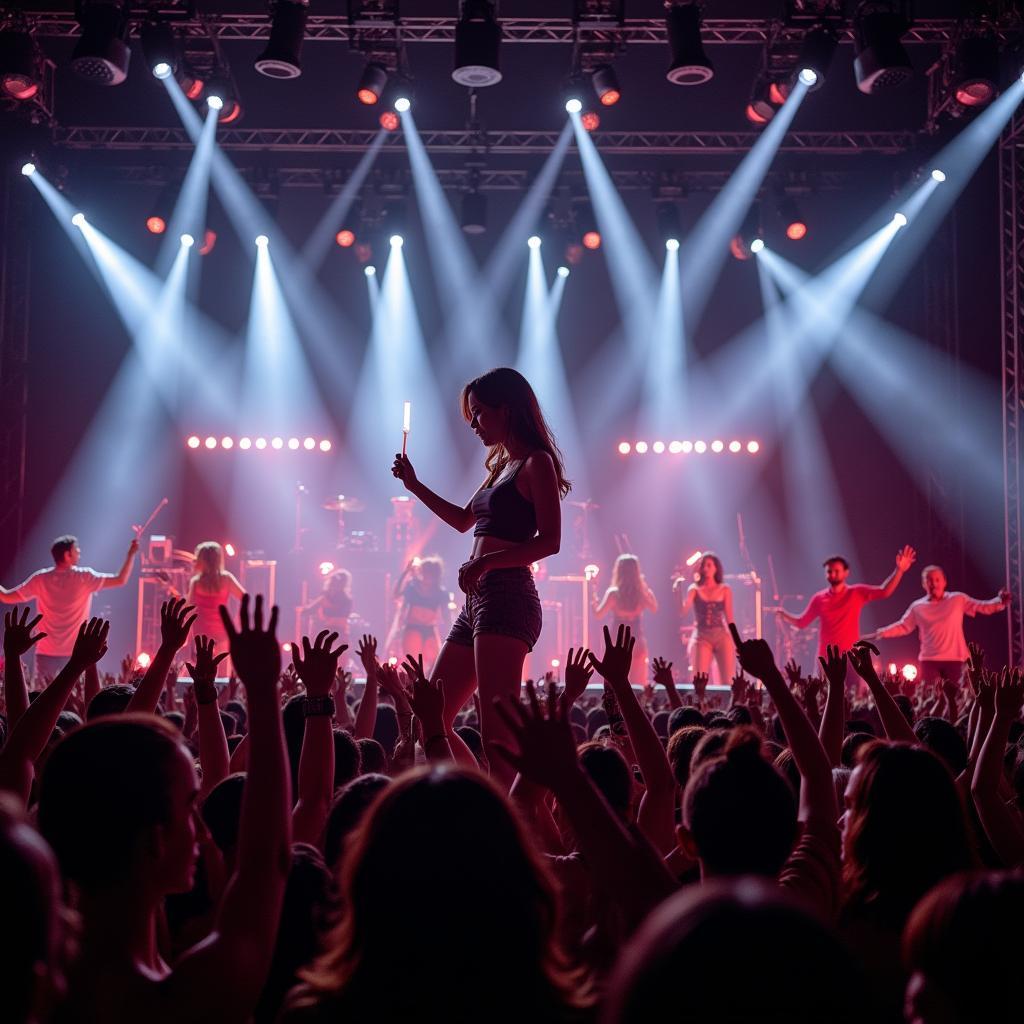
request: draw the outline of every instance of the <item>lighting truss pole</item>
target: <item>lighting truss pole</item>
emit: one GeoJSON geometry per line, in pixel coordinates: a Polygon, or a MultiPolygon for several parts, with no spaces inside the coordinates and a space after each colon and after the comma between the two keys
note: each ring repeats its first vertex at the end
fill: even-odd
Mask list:
{"type": "Polygon", "coordinates": [[[1024,118],[1018,113],[1004,133],[999,148],[1002,302],[1002,374],[1005,542],[1006,554],[1006,585],[1012,597],[1008,612],[1009,665],[1018,666],[1024,663],[1024,562],[1022,558],[1022,518],[1021,495],[1024,449],[1024,288],[1024,118]]]}

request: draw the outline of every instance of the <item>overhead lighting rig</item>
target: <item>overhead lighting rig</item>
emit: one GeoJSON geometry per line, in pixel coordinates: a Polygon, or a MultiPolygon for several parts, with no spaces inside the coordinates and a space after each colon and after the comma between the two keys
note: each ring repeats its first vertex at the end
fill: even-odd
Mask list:
{"type": "MultiPolygon", "coordinates": [[[[398,0],[348,0],[348,20],[351,31],[349,48],[363,55],[366,61],[356,89],[356,97],[364,106],[376,106],[388,90],[390,80],[402,67],[402,43],[398,0]]],[[[382,126],[389,130],[395,130],[385,115],[394,112],[386,111],[381,114],[382,126]]]]}
{"type": "Polygon", "coordinates": [[[130,0],[76,0],[75,15],[81,27],[81,34],[72,54],[70,66],[78,76],[99,85],[115,86],[123,83],[127,77],[131,54],[127,39],[131,16],[130,0]]]}

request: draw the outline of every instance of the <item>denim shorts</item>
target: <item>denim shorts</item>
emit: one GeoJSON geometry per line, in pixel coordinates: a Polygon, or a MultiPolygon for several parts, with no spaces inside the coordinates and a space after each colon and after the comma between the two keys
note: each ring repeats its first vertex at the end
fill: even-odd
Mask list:
{"type": "Polygon", "coordinates": [[[466,596],[466,600],[447,637],[447,642],[472,647],[476,636],[483,634],[494,634],[514,637],[523,641],[531,652],[539,637],[542,625],[541,605],[530,569],[524,567],[493,570],[485,574],[479,582],[477,592],[466,596]]]}

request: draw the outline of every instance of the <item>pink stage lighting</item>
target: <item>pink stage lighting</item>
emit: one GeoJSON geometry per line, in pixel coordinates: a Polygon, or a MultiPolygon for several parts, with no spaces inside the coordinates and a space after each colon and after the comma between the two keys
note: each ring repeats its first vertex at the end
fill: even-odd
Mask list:
{"type": "Polygon", "coordinates": [[[147,669],[151,663],[151,655],[143,650],[137,656],[135,663],[137,668],[147,669]]]}
{"type": "Polygon", "coordinates": [[[621,441],[617,446],[618,452],[622,455],[627,455],[631,453],[632,447],[630,443],[625,441],[621,441]]]}
{"type": "Polygon", "coordinates": [[[682,442],[681,448],[682,454],[690,454],[693,450],[693,442],[687,440],[682,442]]]}
{"type": "Polygon", "coordinates": [[[652,445],[652,451],[656,454],[660,454],[664,453],[666,447],[664,442],[659,440],[660,441],[655,441],[652,445]]]}
{"type": "Polygon", "coordinates": [[[918,676],[918,670],[916,665],[908,663],[903,666],[901,673],[904,679],[909,682],[912,682],[916,680],[918,676]]]}
{"type": "Polygon", "coordinates": [[[314,438],[310,437],[306,437],[303,441],[303,448],[310,451],[314,450],[316,446],[316,442],[314,438]]]}
{"type": "Polygon", "coordinates": [[[243,450],[249,450],[252,446],[252,442],[251,438],[247,437],[242,437],[239,441],[239,448],[243,450]]]}
{"type": "Polygon", "coordinates": [[[324,439],[320,441],[319,447],[321,452],[329,452],[332,447],[331,441],[327,439],[324,439]]]}
{"type": "Polygon", "coordinates": [[[648,453],[648,443],[645,441],[637,441],[634,446],[635,453],[642,455],[648,453]]]}
{"type": "Polygon", "coordinates": [[[275,450],[282,450],[284,442],[282,438],[278,437],[274,437],[271,442],[271,447],[275,450]]]}
{"type": "Polygon", "coordinates": [[[212,436],[208,436],[205,440],[205,447],[209,450],[214,450],[217,446],[217,439],[212,436]]]}
{"type": "Polygon", "coordinates": [[[292,644],[289,642],[285,642],[281,644],[283,653],[290,653],[292,649],[292,644]]]}
{"type": "Polygon", "coordinates": [[[700,550],[695,550],[686,560],[686,566],[691,567],[697,563],[702,557],[704,553],[700,550]]]}
{"type": "Polygon", "coordinates": [[[707,450],[707,444],[703,440],[699,440],[694,443],[693,448],[694,452],[698,454],[704,454],[707,450]]]}
{"type": "Polygon", "coordinates": [[[198,449],[201,444],[200,438],[195,435],[191,435],[187,440],[187,446],[191,449],[198,449]]]}
{"type": "Polygon", "coordinates": [[[669,443],[669,450],[670,454],[680,454],[683,450],[683,442],[676,440],[669,443]]]}
{"type": "Polygon", "coordinates": [[[739,453],[742,449],[742,443],[736,440],[734,440],[729,443],[729,451],[732,453],[739,453]]]}
{"type": "Polygon", "coordinates": [[[330,561],[324,561],[319,564],[318,569],[321,576],[328,576],[335,568],[335,564],[330,561]]]}
{"type": "Polygon", "coordinates": [[[748,453],[753,454],[757,454],[760,449],[760,444],[756,441],[750,441],[747,445],[747,449],[748,453]]]}
{"type": "Polygon", "coordinates": [[[711,447],[712,452],[716,453],[721,453],[724,449],[724,443],[720,440],[716,440],[712,442],[711,447]]]}
{"type": "Polygon", "coordinates": [[[225,554],[229,557],[234,557],[236,553],[234,545],[229,542],[224,544],[224,548],[225,554]]]}
{"type": "Polygon", "coordinates": [[[221,447],[226,450],[233,448],[234,444],[233,438],[229,436],[224,436],[221,440],[221,447]]]}
{"type": "Polygon", "coordinates": [[[289,450],[298,450],[300,443],[298,438],[293,437],[288,440],[288,446],[289,450]]]}
{"type": "Polygon", "coordinates": [[[267,448],[267,440],[263,437],[258,437],[255,442],[256,449],[261,451],[267,448]]]}

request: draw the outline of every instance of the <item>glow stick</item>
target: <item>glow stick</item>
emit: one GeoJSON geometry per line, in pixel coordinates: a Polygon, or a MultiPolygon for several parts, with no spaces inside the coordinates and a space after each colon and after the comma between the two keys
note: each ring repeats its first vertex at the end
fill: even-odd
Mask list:
{"type": "Polygon", "coordinates": [[[403,403],[403,438],[402,453],[405,457],[408,436],[411,425],[411,402],[407,401],[403,403]]]}

